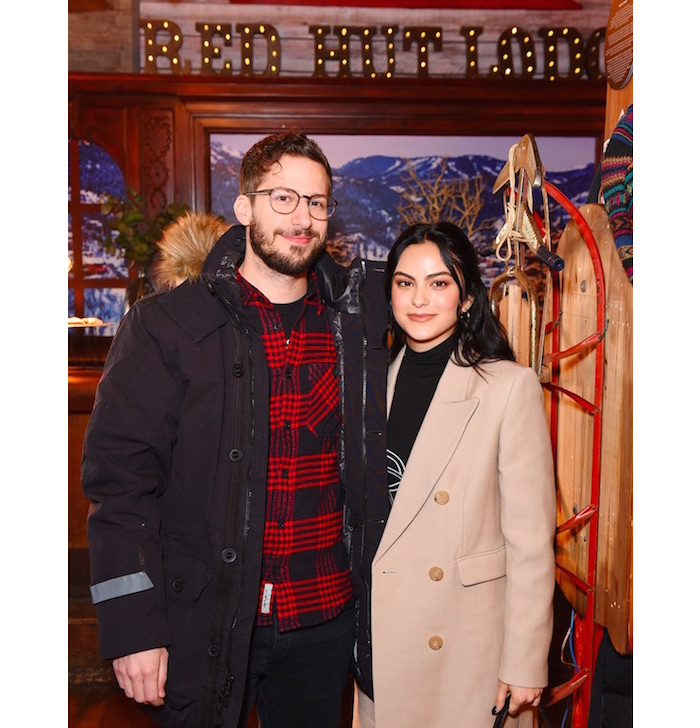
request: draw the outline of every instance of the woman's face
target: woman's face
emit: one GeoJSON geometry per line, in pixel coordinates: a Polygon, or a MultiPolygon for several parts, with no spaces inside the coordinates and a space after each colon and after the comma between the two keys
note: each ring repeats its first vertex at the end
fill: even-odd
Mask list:
{"type": "MultiPolygon", "coordinates": [[[[408,345],[415,351],[427,351],[449,338],[456,329],[459,311],[460,290],[445,264],[435,243],[426,241],[407,246],[399,258],[392,278],[391,293],[391,306],[395,320],[405,333],[408,345]]],[[[469,300],[461,306],[461,311],[466,311],[473,301],[469,300]]]]}

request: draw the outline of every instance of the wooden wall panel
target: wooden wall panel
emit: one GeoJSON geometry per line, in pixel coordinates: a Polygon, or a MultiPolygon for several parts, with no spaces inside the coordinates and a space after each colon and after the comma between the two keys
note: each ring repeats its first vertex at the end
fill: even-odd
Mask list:
{"type": "Polygon", "coordinates": [[[207,209],[208,135],[213,132],[266,133],[294,127],[312,134],[501,135],[594,136],[601,144],[605,120],[606,84],[602,81],[508,81],[450,79],[371,81],[364,79],[286,80],[120,74],[69,74],[70,134],[76,138],[87,138],[104,145],[124,167],[127,184],[143,189],[146,184],[170,201],[183,201],[198,209],[207,209]]]}

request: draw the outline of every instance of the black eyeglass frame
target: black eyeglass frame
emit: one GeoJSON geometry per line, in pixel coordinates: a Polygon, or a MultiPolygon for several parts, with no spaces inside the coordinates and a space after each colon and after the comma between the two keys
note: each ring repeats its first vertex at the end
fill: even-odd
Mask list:
{"type": "Polygon", "coordinates": [[[291,214],[296,211],[302,198],[306,199],[309,203],[313,198],[325,197],[329,202],[327,209],[327,216],[324,218],[318,218],[314,215],[310,204],[308,205],[309,209],[309,215],[314,219],[320,221],[326,221],[330,219],[334,213],[338,205],[338,201],[329,195],[303,195],[289,188],[279,187],[251,192],[244,193],[245,196],[250,196],[267,195],[270,201],[271,208],[272,206],[272,193],[278,190],[282,190],[293,193],[297,196],[297,202],[293,209],[286,212],[280,212],[273,207],[272,209],[279,214],[291,214]]]}

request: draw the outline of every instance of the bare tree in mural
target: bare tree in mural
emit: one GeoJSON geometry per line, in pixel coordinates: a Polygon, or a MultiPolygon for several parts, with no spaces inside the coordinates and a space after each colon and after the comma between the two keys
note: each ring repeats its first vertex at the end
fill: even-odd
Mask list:
{"type": "Polygon", "coordinates": [[[401,194],[398,211],[402,224],[409,225],[419,222],[434,223],[440,221],[451,222],[461,228],[477,247],[483,247],[478,243],[486,235],[490,244],[498,219],[494,218],[479,220],[479,215],[484,206],[485,185],[482,175],[478,174],[469,179],[448,179],[448,159],[443,157],[431,176],[420,177],[412,160],[404,160],[406,171],[402,178],[405,187],[401,194]]]}

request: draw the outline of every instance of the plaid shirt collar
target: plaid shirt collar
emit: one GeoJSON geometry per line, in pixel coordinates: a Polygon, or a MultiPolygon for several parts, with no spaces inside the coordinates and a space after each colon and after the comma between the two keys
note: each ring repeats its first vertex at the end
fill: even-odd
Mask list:
{"type": "MultiPolygon", "coordinates": [[[[243,277],[237,267],[236,269],[236,278],[241,288],[241,299],[244,306],[248,306],[254,303],[263,305],[267,307],[272,307],[273,305],[265,295],[243,277]]],[[[315,308],[317,315],[323,314],[324,306],[321,297],[316,274],[313,270],[310,270],[307,277],[308,284],[306,293],[303,298],[306,304],[315,308]]]]}

